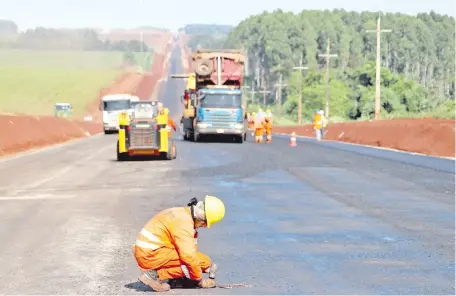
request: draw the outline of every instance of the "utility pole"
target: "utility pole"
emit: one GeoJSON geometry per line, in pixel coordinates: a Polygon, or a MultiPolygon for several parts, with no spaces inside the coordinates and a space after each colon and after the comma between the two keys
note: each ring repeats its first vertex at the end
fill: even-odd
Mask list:
{"type": "Polygon", "coordinates": [[[299,70],[300,75],[299,77],[299,81],[298,100],[298,124],[302,124],[302,70],[307,70],[308,68],[309,67],[304,67],[302,66],[303,58],[301,54],[300,63],[298,67],[293,67],[294,70],[299,70]]]}
{"type": "Polygon", "coordinates": [[[330,54],[330,40],[328,36],[327,43],[327,49],[326,54],[320,54],[317,56],[321,57],[325,57],[326,59],[326,93],[325,112],[325,117],[328,118],[329,118],[329,78],[330,62],[330,58],[334,58],[339,56],[336,54],[330,54]]]}
{"type": "Polygon", "coordinates": [[[283,75],[281,73],[279,76],[279,83],[274,85],[277,87],[278,109],[278,117],[279,121],[281,119],[282,109],[281,104],[282,106],[282,87],[286,87],[288,85],[286,84],[282,84],[283,75]]]}
{"type": "MultiPolygon", "coordinates": [[[[263,93],[265,95],[268,93],[272,92],[270,91],[264,91],[266,90],[260,91],[255,91],[255,81],[252,81],[252,87],[251,87],[252,90],[248,92],[251,94],[251,99],[254,104],[255,102],[255,94],[259,93],[263,93]]],[[[247,87],[244,88],[250,88],[250,87],[245,86],[247,87]]]]}
{"type": "Polygon", "coordinates": [[[263,95],[263,108],[267,107],[266,106],[266,95],[269,93],[271,93],[271,91],[266,91],[265,86],[263,86],[263,90],[262,91],[258,91],[258,93],[262,93],[263,95]]]}
{"type": "Polygon", "coordinates": [[[377,26],[376,30],[367,30],[365,31],[369,33],[374,32],[377,34],[376,55],[376,83],[375,90],[376,88],[375,107],[375,120],[379,120],[380,118],[380,111],[381,107],[380,102],[380,73],[381,63],[380,48],[381,33],[393,32],[391,31],[393,30],[387,29],[381,30],[380,23],[380,15],[377,20],[377,26]]]}

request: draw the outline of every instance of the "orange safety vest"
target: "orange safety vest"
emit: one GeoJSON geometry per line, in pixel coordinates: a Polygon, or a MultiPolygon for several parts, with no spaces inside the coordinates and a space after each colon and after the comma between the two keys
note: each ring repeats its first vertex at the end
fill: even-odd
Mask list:
{"type": "Polygon", "coordinates": [[[313,127],[317,129],[321,129],[322,127],[322,119],[321,114],[317,113],[318,114],[315,114],[313,122],[313,127]]]}
{"type": "Polygon", "coordinates": [[[182,263],[188,268],[189,273],[191,280],[200,280],[202,277],[202,273],[199,260],[197,256],[197,246],[196,241],[197,233],[194,226],[194,222],[189,207],[177,207],[164,210],[151,219],[143,228],[137,237],[135,245],[135,256],[141,268],[147,268],[141,265],[141,261],[147,260],[148,268],[157,269],[166,264],[170,258],[162,258],[159,252],[153,252],[160,248],[170,248],[176,250],[182,263]]]}

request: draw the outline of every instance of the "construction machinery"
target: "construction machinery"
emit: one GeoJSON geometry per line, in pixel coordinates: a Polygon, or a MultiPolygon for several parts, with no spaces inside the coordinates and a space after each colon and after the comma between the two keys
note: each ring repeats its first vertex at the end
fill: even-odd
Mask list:
{"type": "Polygon", "coordinates": [[[195,52],[192,57],[193,63],[192,67],[193,71],[189,74],[177,75],[172,75],[171,78],[188,78],[187,86],[181,100],[185,107],[181,121],[185,140],[192,140],[196,142],[203,136],[210,135],[225,135],[232,136],[236,142],[241,143],[246,140],[247,126],[247,118],[245,109],[243,105],[241,85],[242,87],[245,54],[237,50],[206,50],[200,49],[195,52]]]}
{"type": "Polygon", "coordinates": [[[128,112],[121,112],[119,115],[119,128],[117,146],[117,161],[124,161],[136,156],[160,156],[164,159],[170,160],[177,158],[175,142],[170,141],[171,131],[168,125],[168,109],[166,108],[160,113],[156,101],[137,101],[132,104],[133,111],[130,115],[128,112]]]}

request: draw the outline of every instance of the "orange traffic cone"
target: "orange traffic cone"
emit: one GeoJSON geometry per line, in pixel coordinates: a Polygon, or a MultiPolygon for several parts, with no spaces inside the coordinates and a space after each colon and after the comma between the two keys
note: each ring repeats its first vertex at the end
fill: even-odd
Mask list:
{"type": "Polygon", "coordinates": [[[292,147],[297,146],[296,141],[295,132],[293,132],[290,139],[290,147],[292,147]]]}

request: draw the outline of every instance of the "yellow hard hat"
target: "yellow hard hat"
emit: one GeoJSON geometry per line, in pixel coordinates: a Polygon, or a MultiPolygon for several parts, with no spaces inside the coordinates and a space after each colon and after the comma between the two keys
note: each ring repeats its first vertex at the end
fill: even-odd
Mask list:
{"type": "Polygon", "coordinates": [[[252,116],[256,116],[256,112],[252,112],[252,116]]]}
{"type": "Polygon", "coordinates": [[[205,205],[205,212],[206,218],[207,228],[210,228],[211,225],[216,223],[223,219],[225,214],[225,207],[223,202],[219,199],[217,197],[206,195],[204,203],[205,205]]]}
{"type": "Polygon", "coordinates": [[[269,108],[265,111],[268,113],[272,112],[271,111],[269,108]]]}

